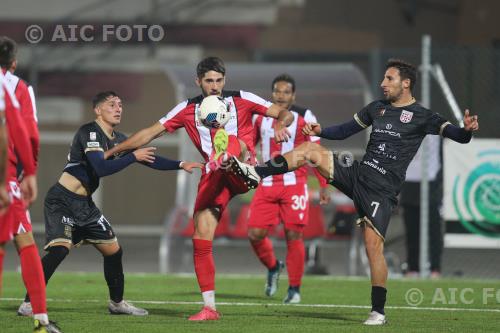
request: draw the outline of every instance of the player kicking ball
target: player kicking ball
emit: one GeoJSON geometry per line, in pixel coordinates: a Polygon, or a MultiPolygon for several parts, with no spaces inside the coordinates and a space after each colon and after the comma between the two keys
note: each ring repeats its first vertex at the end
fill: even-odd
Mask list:
{"type": "Polygon", "coordinates": [[[248,191],[246,184],[236,176],[226,171],[223,166],[230,156],[250,163],[255,160],[255,151],[253,141],[252,115],[257,114],[278,119],[274,128],[276,141],[286,141],[289,136],[286,126],[290,125],[294,116],[284,108],[266,101],[251,93],[243,91],[224,91],[226,70],[222,60],[216,57],[204,58],[197,66],[195,83],[201,88],[201,94],[180,103],[162,118],[151,126],[138,132],[123,143],[110,150],[110,154],[142,146],[167,132],[171,133],[180,128],[184,128],[195,146],[207,163],[200,180],[194,210],[194,232],[192,238],[194,268],[204,304],[200,312],[189,317],[190,321],[219,320],[220,314],[216,311],[215,296],[215,267],[212,242],[217,225],[223,211],[232,197],[248,191]],[[229,107],[225,120],[217,119],[217,115],[224,112],[211,112],[200,110],[203,100],[208,97],[215,101],[212,96],[225,102],[222,108],[229,107]]]}
{"type": "Polygon", "coordinates": [[[372,125],[372,130],[364,157],[360,162],[342,158],[326,148],[307,141],[286,154],[274,157],[261,166],[255,167],[241,162],[234,158],[230,161],[232,170],[238,175],[251,187],[257,187],[261,180],[269,176],[282,174],[295,170],[307,163],[311,163],[329,183],[339,189],[353,200],[360,218],[357,223],[363,228],[363,236],[370,267],[372,289],[371,294],[372,309],[364,325],[382,325],[387,322],[384,309],[386,300],[387,267],[383,252],[385,236],[392,211],[397,204],[397,198],[408,167],[426,134],[441,135],[460,143],[467,143],[471,140],[472,132],[479,130],[478,117],[470,115],[468,110],[465,111],[463,128],[456,127],[438,114],[421,106],[411,94],[416,82],[417,72],[414,66],[401,60],[391,59],[386,65],[386,70],[381,86],[385,98],[371,103],[354,115],[354,119],[343,124],[325,128],[316,123],[307,124],[302,132],[308,135],[315,135],[332,140],[342,140],[372,125]]]}

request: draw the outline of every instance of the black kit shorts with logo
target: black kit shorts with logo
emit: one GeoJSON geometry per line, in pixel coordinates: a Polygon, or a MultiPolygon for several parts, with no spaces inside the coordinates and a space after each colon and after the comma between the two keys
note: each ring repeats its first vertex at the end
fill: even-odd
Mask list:
{"type": "Polygon", "coordinates": [[[330,184],[334,186],[353,200],[356,209],[359,215],[358,225],[366,224],[372,228],[384,241],[392,212],[397,203],[396,199],[392,199],[387,195],[375,189],[380,186],[374,186],[373,178],[378,178],[375,171],[362,172],[366,169],[361,167],[359,162],[351,159],[347,156],[343,156],[332,153],[333,155],[333,179],[330,179],[330,184]]]}
{"type": "Polygon", "coordinates": [[[54,243],[65,242],[78,246],[87,243],[97,244],[100,243],[111,243],[117,240],[114,232],[110,224],[92,200],[91,196],[84,196],[73,193],[57,182],[49,190],[46,196],[44,204],[45,227],[46,233],[46,241],[45,250],[54,243]]]}

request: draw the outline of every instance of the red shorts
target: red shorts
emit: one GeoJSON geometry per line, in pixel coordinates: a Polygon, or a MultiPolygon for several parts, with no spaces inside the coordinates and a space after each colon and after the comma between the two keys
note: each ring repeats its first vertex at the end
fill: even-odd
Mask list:
{"type": "Polygon", "coordinates": [[[12,180],[7,183],[7,188],[11,201],[7,211],[4,215],[0,216],[0,243],[4,243],[13,239],[15,235],[32,231],[32,228],[29,213],[22,199],[18,181],[12,180]]]}
{"type": "Polygon", "coordinates": [[[302,183],[300,184],[285,186],[259,186],[256,191],[251,203],[248,224],[248,228],[268,228],[278,224],[283,221],[286,229],[301,231],[302,227],[308,224],[309,214],[309,197],[307,184],[302,183]]]}
{"type": "Polygon", "coordinates": [[[248,187],[239,177],[232,173],[221,169],[209,172],[202,175],[198,187],[198,192],[195,204],[194,213],[209,208],[218,208],[222,212],[226,207],[231,198],[238,194],[240,194],[248,192],[248,187]]]}

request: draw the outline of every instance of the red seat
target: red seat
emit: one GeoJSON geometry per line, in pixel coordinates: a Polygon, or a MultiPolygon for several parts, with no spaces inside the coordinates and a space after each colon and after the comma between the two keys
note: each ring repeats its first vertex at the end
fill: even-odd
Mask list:
{"type": "Polygon", "coordinates": [[[251,205],[247,204],[242,206],[238,215],[236,222],[232,228],[231,229],[229,235],[229,237],[237,239],[246,239],[247,237],[247,226],[250,210],[250,206],[251,205]]]}

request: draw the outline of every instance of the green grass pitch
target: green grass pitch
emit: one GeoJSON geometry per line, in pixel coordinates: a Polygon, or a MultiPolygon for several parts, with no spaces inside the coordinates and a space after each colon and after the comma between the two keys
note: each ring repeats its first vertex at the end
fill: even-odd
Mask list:
{"type": "MultiPolygon", "coordinates": [[[[216,280],[218,309],[222,314],[222,319],[215,322],[188,322],[187,317],[201,309],[201,299],[194,276],[147,274],[126,274],[126,299],[149,310],[150,315],[146,317],[112,316],[107,313],[107,288],[102,274],[57,272],[51,280],[47,290],[50,317],[58,322],[63,332],[121,332],[218,332],[256,333],[299,332],[466,332],[500,332],[500,281],[466,280],[390,280],[388,286],[388,298],[386,312],[389,323],[383,327],[364,327],[362,323],[370,309],[370,280],[324,277],[305,277],[302,288],[302,304],[297,306],[280,304],[286,292],[287,279],[283,278],[277,295],[271,299],[263,295],[264,276],[241,276],[219,275],[216,280]],[[417,302],[424,298],[418,306],[411,306],[408,302],[417,302]]],[[[31,332],[33,320],[16,316],[16,310],[24,293],[20,273],[6,272],[3,279],[3,293],[0,302],[0,332],[31,332]]]]}

